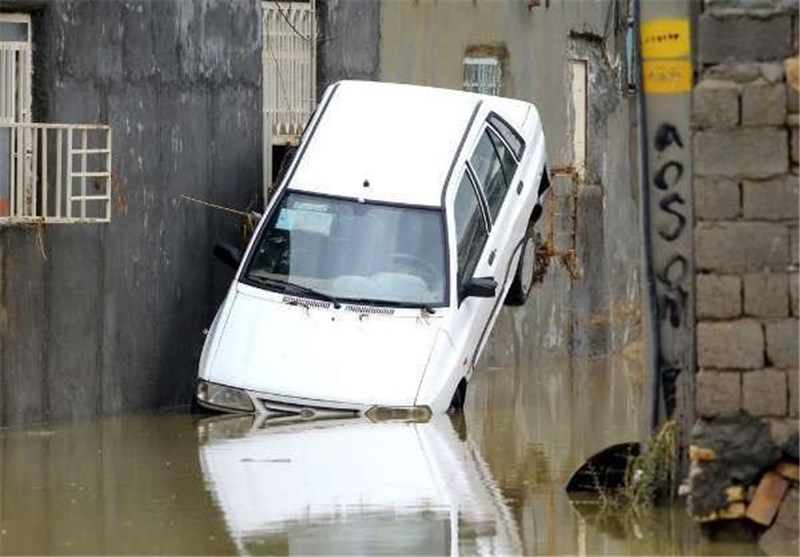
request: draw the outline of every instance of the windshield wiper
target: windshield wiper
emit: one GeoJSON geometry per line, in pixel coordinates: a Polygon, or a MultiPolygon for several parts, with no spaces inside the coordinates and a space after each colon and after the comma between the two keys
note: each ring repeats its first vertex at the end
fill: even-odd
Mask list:
{"type": "Polygon", "coordinates": [[[309,295],[309,296],[331,302],[333,305],[334,309],[339,309],[341,305],[340,301],[334,297],[309,287],[289,282],[284,280],[268,277],[262,277],[247,275],[247,278],[255,281],[274,286],[283,288],[284,291],[290,290],[297,293],[309,295]]]}

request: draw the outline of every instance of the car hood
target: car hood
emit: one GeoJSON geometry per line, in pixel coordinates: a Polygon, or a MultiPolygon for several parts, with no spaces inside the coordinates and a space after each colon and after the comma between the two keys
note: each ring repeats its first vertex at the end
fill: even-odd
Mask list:
{"type": "Polygon", "coordinates": [[[423,318],[417,311],[399,310],[391,315],[362,313],[347,305],[338,310],[287,304],[274,294],[251,294],[240,291],[235,296],[226,323],[215,333],[220,335],[217,352],[205,377],[209,381],[271,394],[358,405],[372,405],[409,406],[413,405],[438,329],[437,318],[423,318]]]}

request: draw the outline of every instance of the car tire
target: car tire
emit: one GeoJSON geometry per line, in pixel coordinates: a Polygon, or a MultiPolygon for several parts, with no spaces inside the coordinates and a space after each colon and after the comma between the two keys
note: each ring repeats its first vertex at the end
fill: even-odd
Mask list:
{"type": "Polygon", "coordinates": [[[537,263],[536,258],[537,246],[537,242],[536,238],[529,227],[525,234],[522,243],[521,252],[514,278],[504,301],[505,305],[516,307],[524,305],[528,298],[533,284],[537,263]]]}
{"type": "Polygon", "coordinates": [[[462,412],[465,404],[467,387],[467,381],[463,377],[457,386],[454,393],[449,407],[447,413],[449,414],[462,412]]]}

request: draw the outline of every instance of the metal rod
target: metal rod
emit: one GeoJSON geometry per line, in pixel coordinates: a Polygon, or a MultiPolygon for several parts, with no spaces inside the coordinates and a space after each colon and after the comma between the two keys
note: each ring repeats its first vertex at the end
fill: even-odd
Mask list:
{"type": "Polygon", "coordinates": [[[106,147],[107,151],[106,162],[106,168],[108,175],[106,182],[106,194],[107,198],[106,205],[106,222],[110,222],[111,214],[111,198],[112,192],[111,169],[112,158],[111,154],[112,138],[112,132],[110,128],[106,132],[106,141],[107,139],[106,147]]]}
{"type": "Polygon", "coordinates": [[[67,158],[67,166],[66,170],[67,188],[65,201],[66,205],[66,217],[69,218],[72,216],[72,185],[73,187],[72,170],[73,157],[72,153],[73,135],[73,131],[70,127],[67,131],[67,148],[66,152],[67,158]]]}
{"type": "Polygon", "coordinates": [[[84,152],[81,155],[81,173],[79,173],[81,180],[81,193],[82,197],[81,204],[81,218],[86,218],[86,196],[87,182],[86,178],[88,173],[86,172],[87,164],[87,155],[85,152],[88,146],[87,143],[87,136],[88,132],[85,128],[80,135],[82,135],[81,142],[82,149],[84,152]]]}
{"type": "Polygon", "coordinates": [[[48,217],[48,135],[48,130],[44,129],[42,131],[42,154],[41,158],[42,166],[42,178],[41,182],[42,194],[42,209],[41,213],[43,217],[48,217]]]}
{"type": "Polygon", "coordinates": [[[63,130],[59,128],[56,132],[56,202],[55,200],[56,210],[55,212],[57,217],[61,217],[62,211],[62,162],[63,140],[63,130]]]}

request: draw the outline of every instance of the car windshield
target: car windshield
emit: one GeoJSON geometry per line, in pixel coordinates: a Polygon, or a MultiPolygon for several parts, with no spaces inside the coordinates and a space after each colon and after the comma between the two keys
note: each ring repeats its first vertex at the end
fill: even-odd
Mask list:
{"type": "Polygon", "coordinates": [[[441,210],[370,203],[308,194],[288,193],[283,198],[263,230],[243,276],[243,281],[256,286],[287,291],[293,286],[312,289],[321,296],[344,301],[418,307],[446,304],[446,282],[443,220],[441,210]]]}

